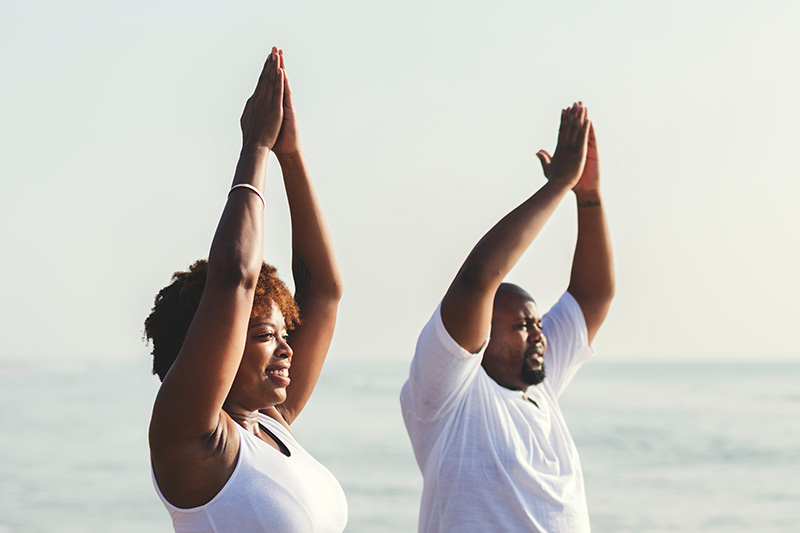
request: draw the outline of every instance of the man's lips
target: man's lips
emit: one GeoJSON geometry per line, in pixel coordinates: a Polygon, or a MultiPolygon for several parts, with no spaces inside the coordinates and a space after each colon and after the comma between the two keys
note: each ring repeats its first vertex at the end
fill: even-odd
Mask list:
{"type": "Polygon", "coordinates": [[[543,356],[535,354],[529,354],[525,356],[527,357],[526,358],[529,362],[531,366],[536,367],[540,367],[542,366],[544,361],[543,356]]]}
{"type": "Polygon", "coordinates": [[[539,342],[534,345],[533,348],[526,353],[526,358],[530,360],[538,366],[541,366],[543,363],[543,359],[545,348],[543,343],[539,342]]]}

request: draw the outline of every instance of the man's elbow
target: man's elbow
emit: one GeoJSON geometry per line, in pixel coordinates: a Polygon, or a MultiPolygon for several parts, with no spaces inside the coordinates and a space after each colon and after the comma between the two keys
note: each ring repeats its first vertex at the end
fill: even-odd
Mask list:
{"type": "Polygon", "coordinates": [[[601,285],[599,292],[600,292],[599,297],[601,299],[608,305],[610,304],[613,299],[615,295],[616,288],[615,281],[612,276],[606,283],[601,285]]]}
{"type": "Polygon", "coordinates": [[[582,287],[576,284],[570,284],[568,291],[580,304],[582,308],[589,308],[600,311],[604,315],[605,315],[615,295],[615,283],[613,278],[610,278],[603,282],[596,282],[588,287],[582,287]]]}
{"type": "Polygon", "coordinates": [[[494,292],[502,279],[502,274],[496,270],[491,270],[482,265],[467,262],[462,267],[455,278],[453,285],[465,292],[472,293],[477,293],[494,292]]]}

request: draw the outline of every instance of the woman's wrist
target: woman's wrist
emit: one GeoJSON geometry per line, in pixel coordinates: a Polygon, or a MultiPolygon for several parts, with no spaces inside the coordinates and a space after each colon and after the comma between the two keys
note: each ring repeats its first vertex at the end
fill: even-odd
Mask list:
{"type": "Polygon", "coordinates": [[[263,157],[267,157],[271,149],[265,145],[251,144],[243,144],[242,148],[240,152],[240,157],[252,157],[256,158],[263,157]]]}
{"type": "Polygon", "coordinates": [[[282,168],[283,168],[304,164],[304,155],[302,149],[298,147],[296,150],[289,152],[274,152],[282,168]]]}

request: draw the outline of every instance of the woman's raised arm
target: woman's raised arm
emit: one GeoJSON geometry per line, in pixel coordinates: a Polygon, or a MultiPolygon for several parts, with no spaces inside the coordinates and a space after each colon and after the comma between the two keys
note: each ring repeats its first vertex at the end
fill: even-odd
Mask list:
{"type": "MultiPolygon", "coordinates": [[[[292,245],[293,249],[292,268],[296,291],[295,296],[301,315],[301,324],[291,332],[289,342],[294,352],[291,371],[291,383],[287,389],[287,400],[278,407],[287,423],[292,423],[307,402],[316,384],[329,349],[334,330],[339,302],[342,294],[342,281],[325,218],[307,169],[300,142],[294,105],[288,79],[284,73],[284,99],[283,122],[278,139],[273,150],[281,165],[291,216],[292,245]]],[[[281,67],[285,66],[282,53],[280,53],[281,67]]]]}
{"type": "Polygon", "coordinates": [[[200,303],[175,361],[163,381],[154,405],[150,428],[150,441],[154,467],[158,475],[182,469],[175,462],[188,455],[181,453],[226,427],[222,408],[240,364],[245,345],[254,293],[262,263],[263,229],[263,195],[267,158],[278,137],[283,118],[283,74],[277,49],[273,49],[265,64],[253,95],[247,102],[241,120],[243,145],[230,193],[214,236],[209,254],[207,278],[200,303]]]}

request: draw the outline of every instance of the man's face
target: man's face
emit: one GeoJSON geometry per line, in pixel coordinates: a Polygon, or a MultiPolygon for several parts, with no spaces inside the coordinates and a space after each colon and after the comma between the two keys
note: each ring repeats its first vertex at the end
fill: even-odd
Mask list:
{"type": "Polygon", "coordinates": [[[484,354],[482,365],[489,376],[502,386],[514,390],[523,390],[544,380],[544,355],[546,348],[546,340],[541,331],[541,317],[532,298],[523,290],[515,286],[504,287],[497,293],[494,303],[490,341],[484,354]]]}

